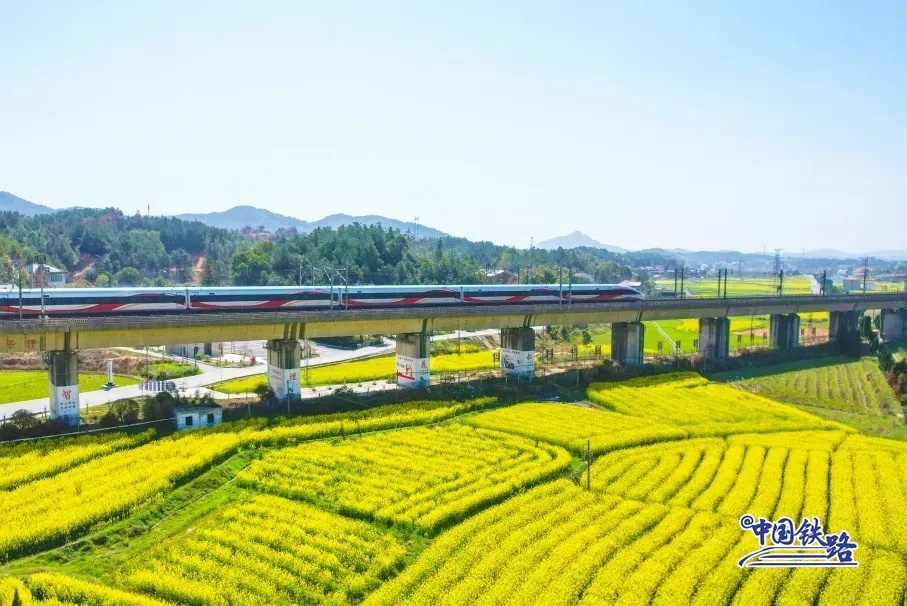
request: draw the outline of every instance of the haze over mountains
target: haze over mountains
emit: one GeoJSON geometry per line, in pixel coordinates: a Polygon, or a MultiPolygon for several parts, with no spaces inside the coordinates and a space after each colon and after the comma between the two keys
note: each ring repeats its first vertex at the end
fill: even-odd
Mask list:
{"type": "Polygon", "coordinates": [[[8,211],[17,212],[26,216],[33,216],[39,214],[44,214],[54,212],[52,208],[30,202],[5,191],[0,191],[0,211],[8,211]]]}
{"type": "Polygon", "coordinates": [[[601,243],[589,236],[579,231],[575,231],[569,234],[545,240],[536,244],[537,248],[548,250],[555,250],[560,247],[567,249],[581,247],[587,247],[603,249],[619,253],[627,252],[627,249],[616,246],[601,243]]]}
{"type": "MultiPolygon", "coordinates": [[[[367,224],[379,224],[426,238],[444,237],[450,235],[437,229],[408,221],[402,221],[377,215],[355,216],[344,214],[333,214],[316,221],[308,221],[247,205],[240,205],[221,212],[175,215],[179,219],[200,221],[210,226],[233,230],[241,230],[247,226],[256,229],[263,226],[266,231],[274,232],[281,228],[294,228],[302,234],[321,227],[333,228],[354,223],[367,224]]],[[[783,251],[784,258],[804,257],[818,259],[854,259],[866,256],[895,261],[907,260],[907,250],[882,250],[854,253],[850,253],[832,249],[821,249],[809,251],[783,251]]],[[[536,244],[537,248],[551,250],[561,247],[567,249],[582,247],[599,248],[618,253],[628,252],[632,249],[602,243],[579,230],[568,234],[545,240],[536,244]]],[[[12,211],[28,216],[51,213],[57,209],[31,202],[5,191],[0,191],[0,211],[12,211]]],[[[684,249],[649,248],[642,251],[674,254],[691,260],[701,253],[715,254],[725,252],[730,257],[745,255],[759,255],[760,253],[743,253],[736,251],[695,251],[684,249]]]]}
{"type": "Polygon", "coordinates": [[[197,220],[211,226],[234,230],[241,230],[247,226],[255,228],[263,226],[266,231],[274,232],[278,229],[294,227],[301,233],[306,233],[321,227],[335,228],[357,222],[361,224],[379,224],[405,232],[408,231],[421,237],[435,238],[449,235],[436,229],[411,222],[397,220],[375,215],[357,216],[342,214],[333,214],[316,221],[311,222],[280,214],[264,209],[243,204],[221,212],[194,214],[182,214],[175,217],[186,220],[197,220]]]}

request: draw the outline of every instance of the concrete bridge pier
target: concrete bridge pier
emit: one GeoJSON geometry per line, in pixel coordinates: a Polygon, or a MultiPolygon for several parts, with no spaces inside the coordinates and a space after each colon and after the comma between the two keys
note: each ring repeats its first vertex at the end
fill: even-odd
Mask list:
{"type": "Polygon", "coordinates": [[[717,318],[700,318],[699,325],[698,353],[708,360],[723,360],[729,358],[730,344],[730,319],[726,317],[721,317],[717,318]]]}
{"type": "Polygon", "coordinates": [[[501,329],[501,369],[505,374],[530,379],[534,376],[535,332],[531,327],[501,329]]]}
{"type": "Polygon", "coordinates": [[[611,356],[613,361],[624,366],[641,366],[643,362],[645,325],[641,322],[618,322],[612,324],[611,356]]]}
{"type": "Polygon", "coordinates": [[[396,345],[396,378],[398,387],[410,389],[427,389],[430,384],[430,339],[428,333],[403,333],[397,334],[396,345]]]}
{"type": "Polygon", "coordinates": [[[794,351],[799,347],[800,335],[800,319],[798,314],[795,313],[791,314],[772,314],[770,317],[770,346],[781,351],[794,351]]]}
{"type": "Polygon", "coordinates": [[[853,332],[858,330],[858,322],[859,314],[854,311],[831,311],[829,314],[829,340],[833,342],[837,340],[842,333],[847,332],[853,332]]]}
{"type": "Polygon", "coordinates": [[[267,341],[268,381],[278,400],[284,400],[288,398],[297,398],[301,397],[300,372],[301,349],[299,341],[295,339],[276,339],[267,341]]]}
{"type": "Polygon", "coordinates": [[[897,340],[907,335],[907,309],[883,309],[881,316],[881,336],[883,340],[897,340]]]}
{"type": "Polygon", "coordinates": [[[47,351],[44,357],[49,373],[49,381],[50,419],[55,420],[60,419],[71,425],[78,425],[80,412],[79,397],[79,385],[77,352],[70,350],[47,351]]]}

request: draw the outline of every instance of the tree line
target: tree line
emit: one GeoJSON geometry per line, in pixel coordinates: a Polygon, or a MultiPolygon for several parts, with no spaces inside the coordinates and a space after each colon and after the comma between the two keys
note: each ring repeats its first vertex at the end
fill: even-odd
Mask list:
{"type": "Polygon", "coordinates": [[[459,238],[416,239],[410,234],[380,225],[355,224],[297,234],[291,231],[276,239],[253,239],[243,234],[171,217],[127,216],[117,209],[72,208],[30,218],[14,212],[0,212],[0,280],[16,284],[22,272],[18,270],[43,254],[48,264],[70,271],[82,269],[83,277],[75,286],[171,286],[197,282],[210,286],[369,284],[544,283],[641,281],[645,290],[654,286],[640,266],[673,263],[673,259],[654,254],[620,254],[593,248],[562,250],[521,249],[459,238]],[[194,271],[197,261],[203,266],[200,277],[194,271]]]}

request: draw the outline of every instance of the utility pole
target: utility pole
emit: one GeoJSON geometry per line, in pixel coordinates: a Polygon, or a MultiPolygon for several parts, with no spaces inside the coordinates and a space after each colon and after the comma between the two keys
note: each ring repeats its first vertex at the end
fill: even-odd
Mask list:
{"type": "Polygon", "coordinates": [[[39,254],[34,257],[40,268],[39,279],[41,303],[41,315],[42,319],[45,318],[44,284],[46,277],[46,255],[39,254]]]}
{"type": "Polygon", "coordinates": [[[684,280],[685,278],[685,267],[681,267],[680,272],[680,296],[682,299],[685,298],[684,280]]]}
{"type": "Polygon", "coordinates": [[[781,269],[779,275],[778,296],[783,296],[783,288],[784,274],[783,269],[781,269]]]}
{"type": "Polygon", "coordinates": [[[573,272],[571,266],[568,270],[568,305],[572,307],[572,276],[573,272]]]}
{"type": "Polygon", "coordinates": [[[868,268],[869,258],[868,256],[864,258],[863,269],[863,284],[862,288],[863,294],[866,294],[867,290],[868,268]]]}
{"type": "Polygon", "coordinates": [[[562,305],[563,301],[563,288],[562,273],[562,269],[559,265],[558,272],[559,294],[559,304],[562,305]]]}
{"type": "Polygon", "coordinates": [[[22,289],[22,259],[20,254],[19,259],[19,266],[17,270],[18,285],[19,295],[19,320],[22,321],[23,312],[22,289]]]}

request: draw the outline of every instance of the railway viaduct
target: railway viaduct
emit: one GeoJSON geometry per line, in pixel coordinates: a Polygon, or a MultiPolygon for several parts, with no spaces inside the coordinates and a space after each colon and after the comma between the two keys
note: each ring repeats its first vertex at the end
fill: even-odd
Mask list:
{"type": "Polygon", "coordinates": [[[277,395],[283,399],[299,393],[300,339],[365,334],[397,334],[397,374],[400,387],[427,387],[430,367],[429,336],[432,332],[500,328],[502,332],[501,368],[508,374],[531,376],[534,371],[534,325],[612,324],[611,358],[622,365],[642,365],[645,328],[644,320],[699,318],[699,353],[707,359],[719,360],[729,356],[731,316],[770,315],[770,346],[784,351],[799,347],[799,312],[830,312],[830,338],[843,330],[856,330],[860,315],[867,310],[882,310],[882,338],[893,339],[907,335],[907,294],[860,294],[856,295],[706,298],[573,304],[541,304],[462,307],[458,306],[279,312],[190,313],[131,316],[59,317],[0,321],[1,349],[10,352],[44,352],[49,369],[51,417],[78,417],[78,365],[76,351],[82,349],[223,341],[268,340],[268,380],[277,395]]]}

